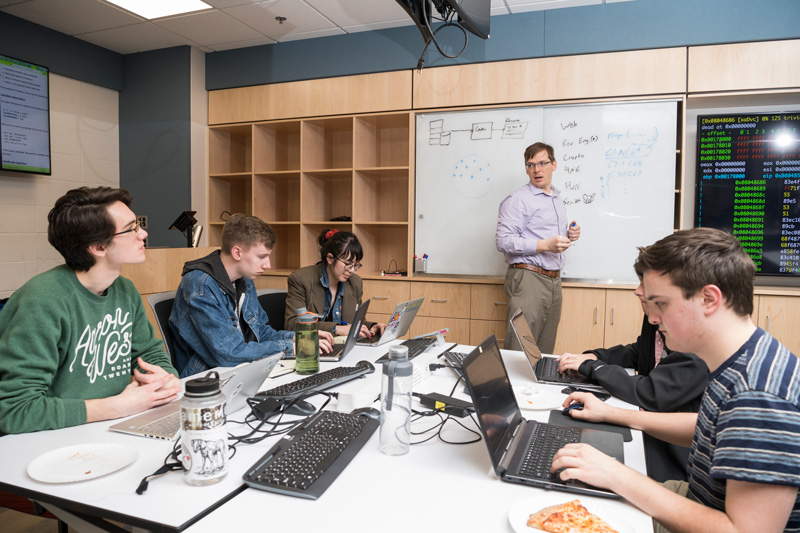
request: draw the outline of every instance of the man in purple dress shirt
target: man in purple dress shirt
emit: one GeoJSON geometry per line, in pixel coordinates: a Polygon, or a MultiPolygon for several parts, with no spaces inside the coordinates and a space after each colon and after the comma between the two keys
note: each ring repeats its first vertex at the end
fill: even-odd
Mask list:
{"type": "MultiPolygon", "coordinates": [[[[505,290],[508,302],[508,321],[517,308],[521,308],[528,321],[538,345],[543,353],[553,353],[561,311],[562,296],[560,272],[564,264],[563,254],[580,235],[580,226],[574,221],[568,221],[565,208],[558,189],[552,186],[552,175],[557,165],[552,146],[539,142],[528,147],[524,154],[526,171],[530,182],[515,191],[500,204],[496,236],[497,250],[505,254],[505,261],[509,265],[505,280],[505,290]]],[[[520,346],[507,323],[505,349],[520,350],[520,346]]]]}

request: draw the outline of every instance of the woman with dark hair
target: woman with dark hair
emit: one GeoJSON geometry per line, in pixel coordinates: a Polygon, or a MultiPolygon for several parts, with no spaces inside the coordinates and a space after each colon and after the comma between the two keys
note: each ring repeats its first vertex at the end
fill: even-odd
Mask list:
{"type": "MultiPolygon", "coordinates": [[[[324,229],[318,239],[320,247],[320,262],[294,271],[288,278],[288,290],[285,315],[285,328],[292,331],[296,324],[296,309],[303,307],[322,317],[318,323],[319,330],[331,332],[335,337],[349,334],[350,325],[345,323],[355,315],[357,306],[361,304],[363,291],[361,278],[354,273],[360,269],[363,252],[360,242],[354,234],[333,229],[324,229]]],[[[362,327],[361,336],[371,336],[377,333],[382,333],[385,327],[384,323],[365,323],[362,327]]]]}

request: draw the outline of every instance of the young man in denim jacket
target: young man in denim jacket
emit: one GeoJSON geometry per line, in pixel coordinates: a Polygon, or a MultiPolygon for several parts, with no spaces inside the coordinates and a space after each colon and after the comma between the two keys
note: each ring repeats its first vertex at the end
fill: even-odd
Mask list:
{"type": "MultiPolygon", "coordinates": [[[[257,360],[281,351],[286,358],[294,355],[294,333],[289,331],[277,331],[268,324],[268,317],[259,304],[253,280],[271,267],[269,258],[276,241],[275,232],[269,225],[256,217],[237,213],[229,219],[223,229],[221,249],[203,258],[186,262],[170,318],[170,327],[174,337],[175,361],[181,377],[189,376],[219,366],[228,367],[257,360]]],[[[332,336],[320,331],[320,350],[325,353],[330,351],[332,336]]]]}

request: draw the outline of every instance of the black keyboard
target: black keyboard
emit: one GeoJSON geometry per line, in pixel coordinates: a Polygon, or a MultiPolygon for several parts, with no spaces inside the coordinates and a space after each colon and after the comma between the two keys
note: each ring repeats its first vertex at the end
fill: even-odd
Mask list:
{"type": "Polygon", "coordinates": [[[294,398],[309,392],[324,390],[360,377],[366,374],[374,372],[375,368],[372,364],[367,361],[360,361],[356,366],[348,367],[338,367],[303,378],[256,394],[258,398],[270,397],[281,398],[294,398]]]}
{"type": "Polygon", "coordinates": [[[563,483],[560,479],[556,477],[556,473],[551,474],[550,469],[553,457],[558,450],[567,444],[580,442],[581,430],[578,428],[545,424],[537,424],[529,444],[526,449],[526,455],[520,465],[520,473],[529,477],[554,481],[558,483],[563,483]]]}
{"type": "Polygon", "coordinates": [[[276,444],[244,474],[243,480],[250,487],[278,493],[310,499],[318,499],[351,461],[379,426],[378,420],[364,415],[322,411],[305,423],[294,429],[276,444]]]}
{"type": "MultiPolygon", "coordinates": [[[[434,337],[422,337],[424,338],[409,339],[402,342],[401,345],[408,347],[408,359],[410,360],[416,357],[425,351],[432,345],[436,343],[437,339],[434,337]]],[[[388,360],[389,356],[388,352],[377,360],[377,362],[382,362],[388,360]]]]}
{"type": "Polygon", "coordinates": [[[562,383],[587,383],[588,379],[584,377],[577,371],[571,370],[561,373],[558,372],[559,363],[558,358],[548,357],[542,357],[536,365],[535,373],[538,378],[546,381],[562,383]]]}
{"type": "Polygon", "coordinates": [[[442,354],[450,364],[451,368],[453,368],[459,375],[463,377],[463,373],[462,369],[463,361],[468,357],[469,353],[449,351],[446,351],[442,354]]]}

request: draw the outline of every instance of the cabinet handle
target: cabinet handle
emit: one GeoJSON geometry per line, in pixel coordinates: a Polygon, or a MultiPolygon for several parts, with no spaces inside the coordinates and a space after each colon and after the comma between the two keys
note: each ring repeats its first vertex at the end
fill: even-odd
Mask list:
{"type": "Polygon", "coordinates": [[[373,296],[373,299],[376,300],[386,300],[390,297],[386,296],[373,296]]]}
{"type": "Polygon", "coordinates": [[[598,322],[598,307],[595,307],[594,312],[594,324],[596,325],[598,322]]]}
{"type": "Polygon", "coordinates": [[[503,305],[507,305],[507,302],[494,302],[494,305],[500,306],[503,305]]]}
{"type": "Polygon", "coordinates": [[[431,299],[432,303],[445,303],[449,300],[445,299],[431,299]]]}
{"type": "Polygon", "coordinates": [[[611,323],[609,323],[613,326],[614,324],[615,308],[612,307],[611,310],[611,323]]]}
{"type": "Polygon", "coordinates": [[[768,314],[766,317],[766,332],[770,333],[769,332],[770,328],[770,317],[768,314]]]}

